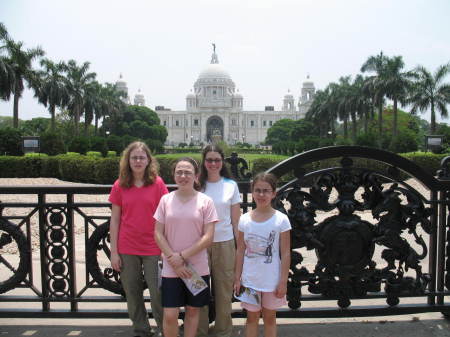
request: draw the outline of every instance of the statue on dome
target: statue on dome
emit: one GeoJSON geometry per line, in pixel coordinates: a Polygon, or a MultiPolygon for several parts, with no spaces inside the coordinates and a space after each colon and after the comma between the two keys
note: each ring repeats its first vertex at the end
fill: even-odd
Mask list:
{"type": "Polygon", "coordinates": [[[219,63],[218,58],[218,57],[215,51],[216,51],[216,44],[214,43],[212,43],[213,48],[213,52],[211,60],[211,64],[217,64],[219,63]]]}

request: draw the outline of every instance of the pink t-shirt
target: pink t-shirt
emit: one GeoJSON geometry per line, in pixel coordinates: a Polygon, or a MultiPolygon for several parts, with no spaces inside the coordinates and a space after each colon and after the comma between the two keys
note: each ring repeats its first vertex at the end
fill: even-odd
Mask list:
{"type": "MultiPolygon", "coordinates": [[[[164,224],[164,234],[167,241],[173,251],[178,252],[190,247],[198,241],[204,235],[204,224],[218,221],[218,217],[212,199],[201,192],[197,192],[195,196],[185,203],[181,202],[174,191],[162,197],[159,205],[153,217],[159,222],[164,224]]],[[[193,256],[189,257],[188,261],[201,276],[209,275],[209,271],[207,254],[207,250],[205,249],[193,256]]],[[[163,264],[162,277],[178,277],[176,273],[169,264],[163,253],[163,264]]]]}
{"type": "Polygon", "coordinates": [[[168,193],[167,187],[161,178],[158,176],[153,184],[146,186],[139,187],[133,186],[129,188],[122,188],[119,184],[119,180],[116,180],[112,188],[109,198],[110,202],[121,207],[121,216],[119,228],[118,247],[118,252],[122,254],[137,255],[160,255],[161,252],[154,238],[154,232],[155,222],[153,215],[157,207],[162,196],[168,193]]]}

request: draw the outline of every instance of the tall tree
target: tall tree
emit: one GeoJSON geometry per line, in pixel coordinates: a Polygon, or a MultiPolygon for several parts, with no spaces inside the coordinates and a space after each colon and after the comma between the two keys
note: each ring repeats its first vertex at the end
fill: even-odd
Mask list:
{"type": "Polygon", "coordinates": [[[55,130],[55,113],[56,107],[62,107],[68,104],[69,96],[65,80],[64,72],[66,67],[63,62],[55,63],[48,59],[43,59],[41,62],[42,70],[38,72],[39,78],[39,84],[36,91],[36,95],[40,103],[44,104],[48,109],[51,115],[51,129],[55,130]]]}
{"type": "Polygon", "coordinates": [[[36,88],[38,76],[32,66],[32,62],[36,59],[43,56],[46,53],[39,47],[24,50],[22,41],[16,42],[11,39],[7,39],[4,47],[7,55],[6,59],[6,63],[8,63],[14,73],[13,100],[13,127],[18,128],[19,112],[19,101],[23,93],[25,81],[31,89],[31,87],[36,88]]]}
{"type": "Polygon", "coordinates": [[[381,85],[384,89],[386,97],[393,101],[393,140],[397,136],[398,122],[398,103],[404,104],[406,101],[407,93],[410,86],[410,79],[409,81],[410,74],[402,71],[404,64],[402,56],[395,56],[391,58],[387,58],[384,69],[380,78],[381,82],[381,85]]]}
{"type": "Polygon", "coordinates": [[[382,50],[379,55],[374,56],[370,56],[364,63],[361,68],[361,72],[370,72],[375,74],[370,76],[366,79],[366,90],[370,91],[373,98],[373,102],[377,105],[378,109],[378,124],[379,138],[381,142],[381,138],[383,129],[383,118],[382,114],[383,110],[383,98],[385,93],[383,83],[381,79],[387,62],[387,57],[383,55],[382,50]]]}
{"type": "Polygon", "coordinates": [[[447,117],[448,113],[447,106],[450,102],[450,83],[443,83],[444,79],[450,71],[450,63],[447,64],[439,66],[433,75],[424,66],[418,66],[415,70],[412,76],[414,80],[408,102],[412,104],[411,113],[415,114],[419,111],[423,112],[429,109],[431,110],[431,116],[430,131],[432,135],[436,132],[436,110],[439,111],[442,117],[447,117]]]}
{"type": "Polygon", "coordinates": [[[9,61],[8,63],[6,46],[9,36],[5,26],[0,22],[0,99],[5,100],[9,100],[14,91],[14,86],[15,78],[14,71],[9,61]]]}
{"type": "Polygon", "coordinates": [[[75,60],[69,60],[66,67],[67,76],[66,79],[66,86],[68,90],[69,96],[69,100],[68,107],[72,114],[74,121],[75,134],[78,135],[79,131],[79,124],[80,118],[84,110],[84,104],[86,92],[90,83],[95,80],[96,74],[92,72],[88,72],[90,63],[85,61],[81,66],[78,66],[75,60]]]}

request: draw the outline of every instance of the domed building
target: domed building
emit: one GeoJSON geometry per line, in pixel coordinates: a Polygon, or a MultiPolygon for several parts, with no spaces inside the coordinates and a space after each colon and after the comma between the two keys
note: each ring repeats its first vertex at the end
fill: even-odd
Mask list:
{"type": "Polygon", "coordinates": [[[220,63],[214,47],[210,63],[200,73],[191,91],[186,97],[186,111],[173,111],[160,106],[155,106],[155,111],[158,115],[162,125],[166,127],[168,134],[166,145],[177,145],[181,143],[205,144],[213,141],[222,140],[230,144],[234,144],[238,142],[244,142],[252,144],[259,144],[265,140],[268,128],[272,126],[278,120],[287,118],[295,120],[304,118],[315,94],[314,83],[309,79],[309,75],[303,85],[296,109],[294,98],[289,89],[283,99],[281,110],[277,112],[273,106],[266,106],[264,111],[243,111],[243,97],[236,88],[235,84],[230,75],[220,63]]]}

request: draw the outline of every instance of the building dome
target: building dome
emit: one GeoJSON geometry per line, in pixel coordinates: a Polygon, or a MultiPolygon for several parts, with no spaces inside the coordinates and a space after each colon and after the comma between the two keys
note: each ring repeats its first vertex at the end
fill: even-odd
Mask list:
{"type": "Polygon", "coordinates": [[[287,99],[292,99],[294,98],[289,89],[288,88],[288,92],[285,94],[284,98],[287,99]]]}
{"type": "Polygon", "coordinates": [[[234,97],[237,98],[243,98],[243,97],[238,90],[237,93],[234,94],[234,97]]]}
{"type": "Polygon", "coordinates": [[[196,97],[193,93],[191,89],[190,93],[186,96],[186,99],[195,99],[196,97]]]}
{"type": "Polygon", "coordinates": [[[314,88],[314,82],[310,79],[310,75],[308,73],[307,78],[303,83],[303,87],[306,88],[314,88]]]}
{"type": "Polygon", "coordinates": [[[134,100],[134,104],[137,105],[144,106],[145,104],[145,98],[143,94],[142,94],[140,89],[139,89],[137,94],[135,94],[134,100]]]}
{"type": "Polygon", "coordinates": [[[231,80],[231,77],[227,71],[219,64],[209,64],[208,66],[201,71],[199,75],[198,80],[205,80],[218,79],[231,80]]]}

